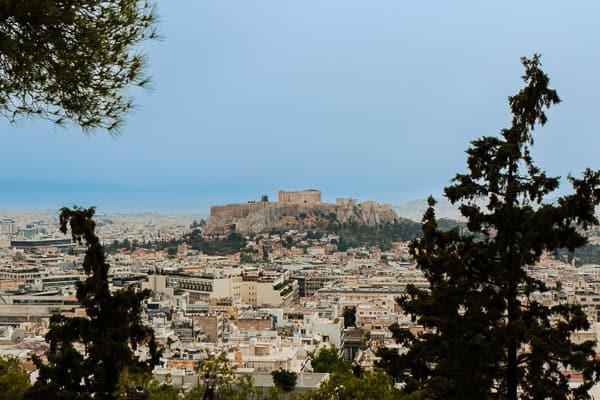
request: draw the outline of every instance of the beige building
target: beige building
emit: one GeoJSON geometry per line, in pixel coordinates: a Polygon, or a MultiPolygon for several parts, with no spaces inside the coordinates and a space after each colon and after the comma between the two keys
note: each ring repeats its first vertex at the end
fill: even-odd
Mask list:
{"type": "Polygon", "coordinates": [[[383,300],[378,302],[368,303],[361,303],[356,308],[356,324],[369,330],[378,322],[387,322],[392,323],[397,321],[397,317],[394,311],[394,303],[392,302],[383,300]]]}
{"type": "Polygon", "coordinates": [[[237,347],[237,351],[227,354],[231,362],[239,369],[243,368],[246,372],[264,372],[268,373],[282,369],[289,371],[300,372],[304,370],[308,361],[307,355],[303,347],[287,346],[278,346],[273,343],[269,343],[259,342],[253,338],[247,343],[240,343],[237,347]]]}
{"type": "Polygon", "coordinates": [[[221,314],[207,314],[203,315],[192,315],[191,318],[196,326],[202,327],[202,332],[208,337],[208,341],[213,343],[217,343],[222,340],[225,327],[225,322],[221,314]]]}
{"type": "Polygon", "coordinates": [[[80,307],[76,298],[72,297],[59,295],[53,296],[43,296],[23,295],[21,296],[2,296],[2,304],[0,304],[0,325],[8,325],[17,326],[22,323],[27,322],[39,322],[56,314],[75,315],[84,315],[80,307]]]}
{"type": "Polygon", "coordinates": [[[203,301],[208,302],[212,299],[231,299],[233,303],[244,303],[259,307],[278,307],[292,305],[298,298],[299,289],[297,281],[291,279],[289,271],[266,276],[259,276],[259,274],[229,277],[214,277],[189,274],[151,275],[149,281],[143,283],[143,288],[147,288],[167,294],[172,296],[175,288],[188,292],[190,302],[203,301]]]}
{"type": "Polygon", "coordinates": [[[36,278],[41,278],[44,274],[39,268],[35,267],[23,267],[19,268],[11,267],[2,267],[0,270],[0,280],[10,280],[21,281],[32,280],[36,278]]]}
{"type": "Polygon", "coordinates": [[[293,305],[298,298],[298,283],[294,280],[262,281],[247,280],[243,279],[239,284],[240,289],[239,296],[241,302],[250,304],[256,307],[276,307],[293,305]]]}

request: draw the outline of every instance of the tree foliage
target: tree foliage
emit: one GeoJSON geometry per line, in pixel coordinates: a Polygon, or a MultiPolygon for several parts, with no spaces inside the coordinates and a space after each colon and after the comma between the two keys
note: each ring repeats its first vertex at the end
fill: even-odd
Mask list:
{"type": "Polygon", "coordinates": [[[281,369],[271,373],[275,386],[285,392],[289,392],[293,390],[296,385],[297,379],[297,374],[294,372],[281,369]]]}
{"type": "Polygon", "coordinates": [[[153,6],[146,1],[134,0],[26,0],[0,0],[0,114],[13,123],[23,116],[42,117],[60,125],[70,120],[85,131],[99,128],[115,131],[123,123],[123,115],[132,108],[132,99],[127,89],[132,86],[147,86],[148,80],[144,73],[144,58],[138,50],[140,42],[156,37],[155,26],[156,17],[153,6]]]}
{"type": "Polygon", "coordinates": [[[570,251],[567,249],[559,249],[554,253],[554,257],[558,260],[569,263],[569,264],[573,263],[577,266],[581,266],[587,264],[600,264],[600,245],[588,243],[588,244],[574,250],[575,251],[570,251]]]}
{"type": "Polygon", "coordinates": [[[30,379],[28,373],[24,371],[21,367],[18,359],[14,357],[0,357],[0,398],[4,400],[18,400],[25,399],[25,394],[30,385],[30,379]]]}
{"type": "Polygon", "coordinates": [[[58,314],[51,317],[49,330],[45,338],[50,346],[45,363],[39,358],[34,359],[39,371],[39,378],[27,395],[27,399],[113,399],[121,373],[126,369],[133,373],[150,372],[159,359],[159,354],[152,329],[144,325],[141,319],[142,301],[151,295],[151,291],[136,291],[132,288],[124,289],[111,293],[108,280],[109,266],[106,262],[103,247],[95,234],[94,209],[62,208],[60,216],[60,231],[66,234],[70,228],[74,242],[87,247],[82,267],[88,276],[86,280],[77,284],[77,299],[86,312],[87,317],[69,317],[58,314]],[[137,357],[134,352],[142,345],[147,345],[148,357],[137,357]]]}
{"type": "Polygon", "coordinates": [[[357,399],[366,400],[426,400],[418,392],[410,396],[402,394],[398,389],[394,388],[393,383],[389,376],[379,371],[374,372],[365,372],[359,377],[352,374],[347,374],[333,373],[329,379],[318,388],[301,397],[304,400],[328,400],[332,399],[347,400],[353,400],[357,399]]]}
{"type": "MultiPolygon", "coordinates": [[[[372,226],[353,221],[345,224],[337,224],[335,230],[325,229],[339,234],[338,251],[345,251],[349,248],[378,245],[382,251],[388,251],[392,247],[391,242],[400,241],[408,241],[414,238],[422,236],[421,224],[408,219],[401,218],[393,222],[389,222],[372,226]]],[[[446,230],[457,228],[464,229],[463,223],[457,221],[446,219],[439,220],[439,229],[446,230]]]]}
{"type": "Polygon", "coordinates": [[[126,369],[121,373],[117,388],[114,394],[115,400],[180,400],[182,395],[182,390],[174,387],[167,382],[161,384],[154,378],[150,372],[145,372],[134,374],[129,373],[129,370],[126,369]]]}
{"type": "Polygon", "coordinates": [[[316,353],[310,353],[312,367],[314,372],[325,373],[331,373],[335,372],[340,373],[350,373],[352,370],[352,365],[340,357],[338,351],[334,346],[330,348],[322,348],[316,353]]]}
{"type": "Polygon", "coordinates": [[[206,359],[202,360],[198,365],[197,370],[200,376],[200,381],[198,386],[194,387],[191,391],[187,393],[185,399],[190,400],[200,399],[207,400],[223,399],[232,400],[240,400],[249,398],[254,391],[251,380],[249,376],[239,376],[235,375],[228,362],[226,353],[222,353],[215,355],[206,352],[206,359]]]}
{"type": "Polygon", "coordinates": [[[241,234],[234,232],[223,238],[210,239],[203,237],[200,230],[195,229],[190,233],[185,235],[182,239],[183,242],[188,244],[192,249],[201,251],[205,254],[210,255],[224,255],[233,254],[239,252],[247,243],[246,239],[241,234]]]}
{"type": "Polygon", "coordinates": [[[227,255],[237,253],[244,249],[247,243],[245,237],[235,232],[233,232],[226,236],[221,238],[208,238],[203,236],[200,229],[195,229],[178,239],[171,239],[167,241],[160,241],[141,243],[134,240],[132,244],[127,238],[121,242],[115,241],[106,248],[111,254],[122,248],[132,251],[138,248],[142,248],[153,249],[161,251],[184,244],[190,245],[191,249],[201,251],[205,254],[210,255],[227,255]]]}
{"type": "Polygon", "coordinates": [[[429,291],[408,286],[408,295],[398,302],[426,331],[421,337],[415,337],[397,328],[394,335],[411,349],[401,357],[393,352],[379,353],[383,358],[380,364],[406,383],[406,390],[423,389],[434,399],[494,398],[505,399],[586,399],[588,390],[596,380],[598,368],[592,342],[576,344],[570,340],[571,332],[589,328],[585,313],[577,306],[562,304],[548,307],[537,300],[539,293],[546,291],[544,284],[526,273],[525,267],[536,263],[544,251],[553,251],[559,248],[575,249],[587,241],[577,230],[598,223],[593,211],[600,198],[600,174],[587,169],[581,179],[569,177],[575,192],[554,202],[544,202],[545,197],[559,187],[559,178],[548,176],[532,162],[533,129],[546,123],[545,109],[559,102],[558,93],[548,87],[549,79],[541,69],[538,55],[530,59],[523,59],[525,87],[508,99],[513,116],[510,128],[502,130],[499,137],[483,137],[474,141],[468,151],[468,173],[456,175],[451,186],[445,188],[445,195],[453,203],[459,204],[470,234],[460,234],[457,230],[439,231],[433,208],[433,199],[423,218],[423,237],[411,242],[411,253],[429,281],[429,291]],[[582,372],[582,385],[571,389],[564,371],[582,372]]]}

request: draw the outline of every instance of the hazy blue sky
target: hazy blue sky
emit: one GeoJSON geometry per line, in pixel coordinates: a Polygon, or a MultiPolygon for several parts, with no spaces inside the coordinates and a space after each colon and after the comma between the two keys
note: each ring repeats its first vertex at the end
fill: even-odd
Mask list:
{"type": "Polygon", "coordinates": [[[342,195],[397,204],[441,191],[455,172],[464,171],[465,151],[471,139],[496,133],[509,122],[506,98],[521,87],[519,57],[540,52],[545,69],[563,101],[549,113],[550,122],[536,137],[535,155],[539,165],[555,175],[576,174],[587,166],[600,169],[600,128],[597,122],[600,86],[600,1],[490,1],[306,0],[298,1],[158,0],[163,40],[147,46],[154,91],[135,93],[139,110],[130,116],[121,136],[115,139],[102,132],[86,137],[76,129],[56,128],[43,122],[26,121],[15,127],[0,121],[0,207],[55,208],[65,205],[98,205],[101,210],[207,211],[209,204],[249,200],[265,193],[273,197],[278,189],[320,188],[326,201],[342,195]]]}

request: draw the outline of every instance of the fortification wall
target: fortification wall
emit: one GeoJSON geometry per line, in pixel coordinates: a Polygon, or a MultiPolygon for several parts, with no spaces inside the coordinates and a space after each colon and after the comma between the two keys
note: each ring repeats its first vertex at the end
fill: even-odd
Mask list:
{"type": "Polygon", "coordinates": [[[243,218],[247,217],[250,213],[258,211],[267,207],[269,203],[265,202],[259,202],[255,203],[244,203],[224,205],[215,206],[211,206],[210,211],[210,219],[215,218],[234,219],[243,218]]]}
{"type": "Polygon", "coordinates": [[[269,204],[273,205],[275,203],[261,202],[256,203],[245,203],[216,206],[212,206],[210,209],[210,215],[207,226],[203,230],[204,233],[209,234],[221,234],[231,230],[239,230],[237,226],[239,222],[247,219],[253,215],[259,214],[263,214],[265,210],[269,207],[269,204]]]}

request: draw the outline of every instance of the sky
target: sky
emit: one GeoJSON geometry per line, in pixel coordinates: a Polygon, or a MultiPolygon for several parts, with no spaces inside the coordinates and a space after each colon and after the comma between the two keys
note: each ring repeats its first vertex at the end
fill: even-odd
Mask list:
{"type": "Polygon", "coordinates": [[[129,116],[120,136],[115,138],[101,131],[86,136],[77,127],[59,128],[43,121],[27,120],[13,126],[0,120],[0,208],[30,208],[57,209],[65,205],[96,206],[103,212],[152,211],[167,213],[206,213],[212,204],[244,202],[266,194],[274,200],[277,190],[321,189],[325,202],[344,197],[398,204],[440,193],[455,173],[465,172],[465,151],[470,141],[485,135],[495,135],[511,121],[506,98],[522,87],[520,57],[541,53],[543,67],[563,102],[548,112],[549,123],[535,134],[534,159],[551,175],[579,174],[585,167],[600,169],[600,128],[597,122],[600,81],[600,3],[596,0],[571,2],[547,0],[485,2],[476,0],[402,2],[395,0],[235,0],[157,0],[161,40],[145,44],[153,90],[134,92],[137,109],[129,116]]]}

